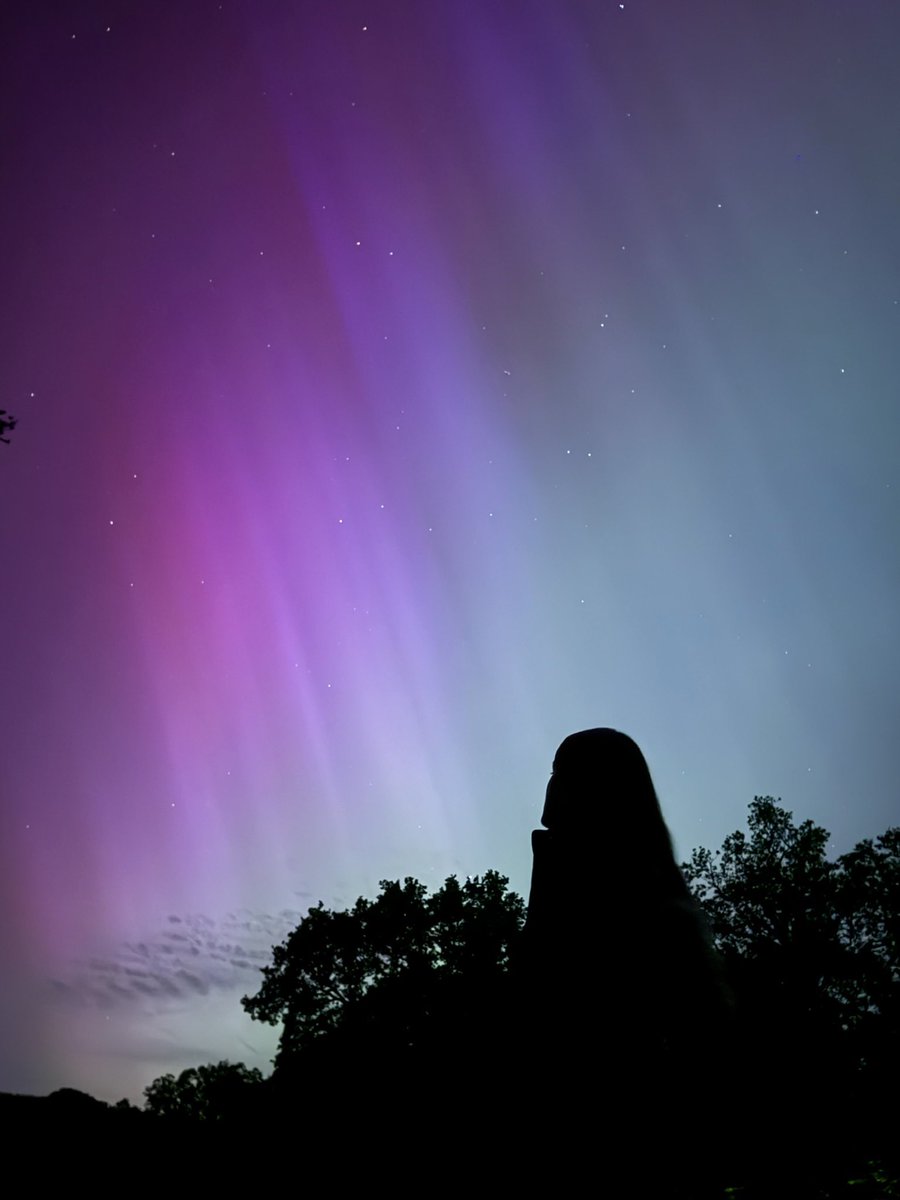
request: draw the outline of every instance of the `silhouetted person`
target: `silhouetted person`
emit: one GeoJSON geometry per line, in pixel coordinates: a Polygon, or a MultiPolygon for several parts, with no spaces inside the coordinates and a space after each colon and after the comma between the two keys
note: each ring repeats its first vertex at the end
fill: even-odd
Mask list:
{"type": "Polygon", "coordinates": [[[533,832],[533,870],[520,972],[529,1022],[529,1058],[539,1130],[559,1171],[591,1171],[597,1180],[619,1180],[633,1195],[700,1196],[717,1195],[725,1130],[718,1128],[732,1064],[720,1060],[730,1017],[730,995],[704,924],[679,869],[646,761],[634,740],[612,729],[591,729],[566,737],[556,753],[541,820],[546,829],[533,832]]]}

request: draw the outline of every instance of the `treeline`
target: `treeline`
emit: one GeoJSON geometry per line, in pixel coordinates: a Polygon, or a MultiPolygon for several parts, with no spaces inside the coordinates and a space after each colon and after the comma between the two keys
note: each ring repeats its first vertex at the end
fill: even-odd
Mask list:
{"type": "MultiPolygon", "coordinates": [[[[714,1055],[704,1049],[682,1069],[693,1077],[671,1081],[672,1096],[647,1106],[654,1114],[627,1147],[606,1137],[603,1054],[572,1063],[573,1110],[585,1114],[567,1147],[546,1144],[547,1111],[559,1099],[543,1094],[532,1070],[536,1047],[554,1036],[521,998],[528,981],[520,962],[525,905],[496,871],[461,882],[451,877],[433,894],[415,879],[382,883],[377,898],[361,898],[346,912],[315,906],[274,953],[257,992],[241,1002],[252,1018],[282,1026],[272,1076],[228,1061],[160,1077],[146,1088],[143,1121],[176,1137],[198,1130],[292,1146],[305,1162],[358,1181],[392,1172],[423,1184],[435,1178],[568,1185],[590,1165],[596,1181],[631,1178],[639,1192],[643,1163],[664,1145],[659,1114],[677,1107],[681,1084],[697,1106],[698,1145],[707,1122],[725,1144],[710,1148],[724,1164],[721,1187],[703,1196],[876,1198],[898,1196],[898,1079],[900,1075],[900,829],[893,828],[831,861],[826,854],[829,834],[809,820],[799,824],[770,796],[751,803],[748,830],[731,834],[719,850],[696,849],[681,869],[706,918],[731,1002],[732,1020],[714,1055]]],[[[577,951],[598,964],[596,995],[571,1010],[595,1012],[601,1035],[614,1047],[617,1030],[603,1027],[607,996],[619,985],[600,944],[617,920],[606,892],[596,914],[597,939],[577,951]]],[[[610,847],[610,851],[640,857],[640,847],[610,847]]]]}
{"type": "MultiPolygon", "coordinates": [[[[416,880],[384,882],[376,899],[361,898],[346,912],[316,906],[274,952],[258,992],[242,1001],[251,1017],[282,1026],[272,1077],[265,1081],[242,1064],[221,1064],[155,1080],[145,1091],[147,1112],[171,1118],[245,1120],[255,1114],[271,1125],[297,1121],[324,1145],[338,1127],[376,1142],[401,1129],[405,1155],[416,1154],[416,1143],[456,1145],[460,1155],[477,1146],[479,1155],[501,1157],[541,1122],[541,1107],[553,1099],[529,1094],[529,1059],[546,1030],[522,1023],[515,963],[526,907],[498,873],[460,882],[452,877],[432,895],[416,880]],[[460,1145],[459,1123],[469,1128],[460,1145]]],[[[778,1180],[794,1195],[890,1196],[897,1170],[897,1080],[900,1076],[900,829],[893,828],[831,861],[827,856],[828,832],[810,821],[799,823],[775,799],[757,797],[750,806],[748,831],[731,834],[718,851],[697,848],[681,869],[704,913],[733,998],[733,1024],[715,1062],[698,1059],[691,1068],[711,1108],[731,1110],[728,1151],[734,1194],[771,1196],[778,1180]]],[[[596,1013],[602,1022],[604,988],[615,988],[617,980],[597,978],[596,1013]]],[[[596,925],[599,939],[616,916],[598,908],[596,925]]],[[[597,945],[585,944],[580,953],[603,960],[597,945]]],[[[616,1153],[596,1134],[598,1155],[616,1153]]],[[[603,1095],[602,1069],[598,1067],[595,1095],[603,1095]]],[[[618,852],[639,856],[639,847],[618,847],[618,852]]]]}

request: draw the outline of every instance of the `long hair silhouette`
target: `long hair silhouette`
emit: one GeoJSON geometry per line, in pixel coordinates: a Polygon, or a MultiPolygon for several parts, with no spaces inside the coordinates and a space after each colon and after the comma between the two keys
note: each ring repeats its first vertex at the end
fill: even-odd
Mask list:
{"type": "Polygon", "coordinates": [[[672,844],[646,760],[637,744],[625,734],[610,728],[596,728],[569,735],[556,751],[540,823],[546,828],[532,833],[534,864],[525,940],[533,955],[557,958],[574,941],[581,946],[580,960],[586,958],[585,936],[599,952],[598,933],[612,938],[623,949],[645,952],[648,939],[658,942],[658,924],[678,920],[685,938],[706,947],[705,959],[712,963],[701,917],[677,865],[672,844]]]}
{"type": "Polygon", "coordinates": [[[557,749],[541,819],[544,829],[532,833],[533,871],[523,943],[521,976],[526,996],[529,1054],[533,1082],[552,1103],[543,1117],[545,1132],[559,1146],[588,1148],[605,1126],[604,1144],[611,1154],[659,1152],[646,1183],[669,1186],[671,1195],[706,1195],[714,1157],[699,1130],[707,1122],[702,1087],[693,1088],[689,1080],[708,1081],[700,1063],[718,1055],[730,1014],[730,994],[704,922],[676,862],[671,839],[644,755],[632,738],[614,729],[598,728],[571,734],[557,749]],[[600,1098],[605,1116],[598,1126],[600,1098]]]}

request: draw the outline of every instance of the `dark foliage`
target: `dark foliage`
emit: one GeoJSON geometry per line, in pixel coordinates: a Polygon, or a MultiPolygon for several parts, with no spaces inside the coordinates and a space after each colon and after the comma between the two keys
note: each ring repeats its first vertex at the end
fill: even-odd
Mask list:
{"type": "MultiPolygon", "coordinates": [[[[657,880],[662,908],[620,870],[603,877],[589,845],[571,853],[580,875],[556,901],[565,951],[529,1003],[528,938],[523,939],[524,904],[496,871],[461,883],[453,877],[432,895],[415,879],[382,883],[376,899],[361,898],[346,912],[314,907],[274,954],[258,992],[242,1001],[252,1017],[283,1026],[273,1076],[265,1081],[241,1064],[220,1064],[157,1079],[147,1090],[146,1112],[181,1115],[172,1128],[241,1129],[300,1138],[316,1160],[364,1183],[388,1155],[392,1176],[419,1186],[439,1154],[443,1178],[463,1182],[476,1163],[481,1183],[578,1186],[586,1160],[607,1180],[659,1180],[661,1156],[675,1154],[684,1134],[700,1147],[727,1129],[716,1170],[731,1182],[727,1195],[752,1200],[781,1196],[873,1200],[899,1195],[896,1158],[900,917],[900,830],[892,829],[832,861],[826,857],[828,833],[808,820],[800,824],[772,798],[754,799],[747,831],[730,834],[719,851],[695,850],[681,872],[706,917],[728,983],[705,965],[692,910],[668,875],[657,880]],[[617,1063],[636,1060],[622,1032],[663,1013],[689,1030],[682,1046],[662,1027],[668,1066],[649,1095],[626,1081],[617,1063]],[[694,977],[711,983],[705,992],[687,988],[677,945],[699,947],[694,977]],[[722,986],[738,1016],[711,1039],[695,1038],[718,1020],[722,986]],[[566,1154],[547,1154],[548,1129],[565,1111],[566,1154]],[[642,986],[667,977],[666,997],[641,996],[642,986]],[[669,914],[656,933],[640,933],[651,913],[669,914]],[[611,952],[633,977],[610,973],[611,952]],[[612,1127],[632,1132],[618,1147],[609,1134],[612,1127]],[[554,1056],[552,1095],[542,1086],[554,1056]]],[[[726,1194],[706,1186],[695,1197],[726,1194]]]]}
{"type": "Polygon", "coordinates": [[[217,1121],[239,1118],[249,1112],[251,1100],[250,1088],[263,1082],[261,1072],[256,1068],[248,1068],[242,1063],[221,1062],[184,1070],[178,1077],[168,1074],[156,1078],[144,1091],[146,1113],[156,1116],[192,1120],[217,1121]]]}
{"type": "Polygon", "coordinates": [[[806,1194],[823,1194],[827,1181],[858,1173],[861,1164],[884,1157],[896,1144],[894,1133],[900,1121],[895,1083],[900,1067],[900,831],[895,827],[832,861],[825,856],[830,834],[810,821],[798,824],[772,797],[756,797],[750,807],[749,831],[730,834],[719,851],[696,849],[682,871],[705,911],[737,996],[739,1018],[731,1076],[740,1087],[735,1115],[744,1131],[744,1169],[761,1177],[791,1179],[794,1188],[819,1188],[806,1194]]]}
{"type": "Polygon", "coordinates": [[[720,851],[696,850],[681,869],[709,918],[715,942],[741,992],[783,1017],[804,1018],[824,1036],[846,1035],[841,1044],[853,1047],[856,1064],[874,1066],[866,1047],[869,1032],[896,1030],[900,995],[900,828],[890,829],[873,841],[869,838],[832,862],[825,857],[829,833],[809,820],[795,826],[791,815],[770,797],[756,797],[750,807],[749,836],[739,831],[727,837],[720,851]]]}
{"type": "Polygon", "coordinates": [[[418,880],[382,881],[377,899],[359,898],[350,911],[331,911],[320,904],[311,910],[283,944],[274,948],[272,965],[263,969],[264,982],[256,996],[243,998],[243,1006],[253,1018],[283,1025],[275,1067],[284,1068],[303,1050],[311,1050],[327,1039],[332,1047],[352,1042],[356,1052],[408,1054],[426,1043],[435,1049],[437,1026],[445,1039],[451,1032],[440,1018],[455,1007],[457,1027],[464,1024],[467,997],[495,989],[508,968],[511,953],[524,921],[524,902],[508,889],[508,880],[495,871],[462,882],[451,876],[432,896],[418,880]]]}

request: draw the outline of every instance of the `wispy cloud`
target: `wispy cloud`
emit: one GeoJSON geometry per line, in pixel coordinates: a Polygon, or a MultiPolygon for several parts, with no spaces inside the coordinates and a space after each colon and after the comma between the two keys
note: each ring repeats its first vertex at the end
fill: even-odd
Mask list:
{"type": "Polygon", "coordinates": [[[303,914],[286,910],[274,915],[239,910],[217,920],[203,914],[170,915],[166,927],[154,936],[139,941],[122,943],[108,954],[73,963],[71,972],[50,981],[60,1002],[109,1010],[130,1006],[158,1009],[218,991],[233,991],[240,988],[254,989],[260,982],[260,969],[270,961],[272,946],[281,942],[300,921],[303,914]]]}

